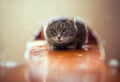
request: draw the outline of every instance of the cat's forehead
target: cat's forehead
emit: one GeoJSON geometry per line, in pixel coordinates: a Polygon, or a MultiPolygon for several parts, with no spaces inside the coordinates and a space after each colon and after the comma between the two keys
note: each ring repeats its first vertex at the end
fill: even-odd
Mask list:
{"type": "Polygon", "coordinates": [[[74,24],[72,20],[64,19],[63,20],[59,20],[53,21],[50,25],[49,23],[48,27],[53,28],[64,28],[62,27],[67,28],[70,26],[73,26],[74,24]]]}
{"type": "Polygon", "coordinates": [[[61,19],[59,20],[53,21],[52,24],[59,24],[57,25],[64,24],[73,24],[73,20],[67,19],[61,19]]]}

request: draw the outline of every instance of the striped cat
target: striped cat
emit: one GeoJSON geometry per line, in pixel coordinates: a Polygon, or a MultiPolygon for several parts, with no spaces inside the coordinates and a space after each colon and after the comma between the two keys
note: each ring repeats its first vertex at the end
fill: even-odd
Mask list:
{"type": "Polygon", "coordinates": [[[63,17],[64,18],[53,19],[55,20],[50,20],[44,27],[44,33],[45,37],[48,42],[48,43],[52,49],[62,50],[67,49],[74,49],[81,48],[83,44],[84,45],[87,41],[88,31],[87,27],[82,21],[77,18],[73,18],[63,17]]]}

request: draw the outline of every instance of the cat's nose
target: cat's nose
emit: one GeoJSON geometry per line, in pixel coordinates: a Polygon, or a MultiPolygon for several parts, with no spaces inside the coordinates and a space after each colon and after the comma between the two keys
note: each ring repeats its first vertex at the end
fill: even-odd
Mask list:
{"type": "Polygon", "coordinates": [[[61,37],[61,36],[59,34],[57,37],[59,41],[61,37]]]}
{"type": "Polygon", "coordinates": [[[61,37],[60,36],[56,37],[58,38],[59,41],[61,37]]]}

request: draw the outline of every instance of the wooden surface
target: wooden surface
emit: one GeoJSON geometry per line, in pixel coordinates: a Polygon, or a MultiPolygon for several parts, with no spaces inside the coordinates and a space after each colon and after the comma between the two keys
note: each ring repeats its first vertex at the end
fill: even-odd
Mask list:
{"type": "Polygon", "coordinates": [[[0,82],[120,82],[120,68],[110,67],[109,67],[106,65],[105,64],[101,54],[99,46],[95,37],[93,39],[93,35],[90,35],[88,44],[85,45],[83,49],[71,50],[49,50],[49,46],[46,44],[44,40],[37,40],[33,41],[34,46],[32,46],[30,51],[29,52],[29,59],[28,59],[26,64],[25,65],[21,65],[13,68],[0,67],[0,82]],[[40,43],[39,45],[37,44],[40,43]]]}
{"type": "Polygon", "coordinates": [[[6,68],[0,67],[0,82],[120,82],[120,70],[119,68],[111,67],[106,66],[101,58],[99,49],[97,45],[95,44],[88,44],[85,49],[81,50],[77,50],[59,51],[54,51],[46,50],[48,49],[44,46],[36,46],[32,48],[30,58],[27,64],[18,66],[13,68],[6,68]]]}
{"type": "Polygon", "coordinates": [[[87,44],[84,49],[72,50],[53,50],[53,51],[48,49],[46,46],[36,46],[32,48],[29,62],[29,76],[31,81],[34,82],[101,82],[105,72],[105,66],[103,61],[100,55],[99,47],[95,44],[87,44]]]}

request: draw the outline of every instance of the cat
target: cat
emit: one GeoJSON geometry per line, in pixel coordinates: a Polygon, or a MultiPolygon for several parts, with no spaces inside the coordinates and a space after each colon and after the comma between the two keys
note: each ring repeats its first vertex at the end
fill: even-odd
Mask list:
{"type": "Polygon", "coordinates": [[[88,34],[88,29],[85,23],[81,21],[81,20],[77,18],[62,17],[60,18],[54,19],[49,21],[44,27],[44,32],[45,38],[47,41],[51,49],[59,50],[72,49],[77,49],[82,48],[82,47],[86,42],[87,44],[88,34]]]}

